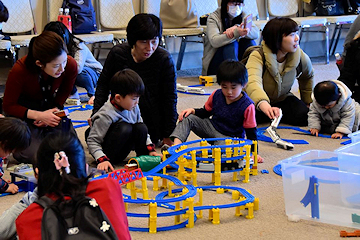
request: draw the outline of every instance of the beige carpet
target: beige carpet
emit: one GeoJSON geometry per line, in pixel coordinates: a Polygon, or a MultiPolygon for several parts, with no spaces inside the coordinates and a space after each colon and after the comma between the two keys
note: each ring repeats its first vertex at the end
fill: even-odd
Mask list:
{"type": "MultiPolygon", "coordinates": [[[[189,237],[193,239],[339,239],[339,230],[353,231],[353,229],[310,221],[302,220],[296,223],[288,221],[285,211],[282,182],[282,178],[271,171],[278,161],[310,149],[334,150],[340,147],[341,140],[331,140],[324,138],[318,138],[300,134],[291,130],[279,130],[278,132],[283,138],[296,139],[304,139],[310,143],[306,145],[295,145],[294,151],[288,151],[277,148],[273,143],[259,142],[260,154],[266,161],[258,166],[259,170],[267,169],[270,173],[250,177],[250,183],[232,182],[232,174],[222,174],[221,178],[223,185],[235,186],[251,190],[252,194],[260,199],[260,209],[254,212],[255,218],[235,217],[235,209],[220,210],[220,225],[214,225],[208,221],[208,211],[203,212],[203,218],[197,220],[194,227],[152,234],[139,232],[131,232],[133,239],[185,239],[189,237]]],[[[202,107],[208,96],[190,95],[178,93],[178,111],[191,107],[202,107]]],[[[314,64],[316,81],[335,79],[340,75],[333,61],[330,65],[314,64]]],[[[204,204],[223,204],[232,202],[230,194],[219,194],[207,191],[204,195],[204,204]]],[[[0,198],[0,213],[23,197],[23,192],[19,194],[0,198]]],[[[198,185],[210,185],[211,175],[207,174],[198,174],[198,185]]],[[[89,118],[90,111],[76,112],[71,113],[71,118],[82,120],[89,118]]],[[[129,218],[130,225],[136,227],[147,227],[148,221],[129,218]]],[[[191,85],[198,84],[197,78],[179,78],[178,82],[184,85],[191,85]]],[[[149,206],[137,206],[129,205],[129,211],[146,213],[149,206]]],[[[174,225],[174,217],[159,220],[159,226],[174,225]]],[[[83,131],[87,128],[81,128],[76,130],[84,143],[83,131]]],[[[204,88],[209,93],[218,86],[204,88]]],[[[152,183],[148,181],[148,188],[152,189],[152,183]]],[[[88,162],[93,163],[92,159],[88,155],[88,162]]],[[[191,135],[190,140],[196,139],[195,135],[191,135]]],[[[150,193],[152,197],[158,193],[150,193]]],[[[297,92],[296,85],[293,90],[297,92]]]]}

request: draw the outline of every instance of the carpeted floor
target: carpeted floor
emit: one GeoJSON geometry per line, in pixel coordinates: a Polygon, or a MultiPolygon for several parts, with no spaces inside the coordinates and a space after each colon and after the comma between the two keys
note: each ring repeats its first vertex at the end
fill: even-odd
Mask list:
{"type": "MultiPolygon", "coordinates": [[[[353,231],[354,229],[317,222],[302,220],[298,222],[289,222],[285,212],[282,179],[271,170],[281,160],[310,149],[328,150],[332,151],[340,147],[341,140],[330,140],[326,138],[318,138],[298,133],[292,130],[279,130],[280,137],[291,139],[304,139],[310,144],[296,145],[293,151],[288,151],[278,148],[273,143],[259,142],[259,152],[265,161],[258,166],[259,171],[266,169],[270,173],[250,177],[250,183],[232,182],[232,174],[222,174],[221,178],[223,185],[235,186],[251,190],[252,194],[260,199],[260,209],[254,212],[254,219],[247,219],[243,216],[235,217],[235,209],[220,210],[220,225],[215,225],[208,221],[208,211],[203,211],[203,218],[196,221],[194,228],[186,228],[152,234],[140,232],[131,232],[133,239],[181,239],[189,237],[193,239],[274,239],[339,239],[339,230],[353,231]]],[[[339,73],[333,60],[328,66],[321,63],[314,63],[315,75],[315,82],[331,79],[337,79],[339,73]]],[[[189,107],[202,107],[208,96],[193,95],[178,93],[178,112],[189,107]]],[[[204,205],[216,204],[232,203],[231,194],[218,194],[208,190],[204,195],[204,205]]],[[[198,84],[199,69],[182,71],[178,72],[178,82],[184,85],[191,85],[198,84]]],[[[0,213],[22,198],[23,193],[0,198],[0,213]]],[[[90,115],[90,111],[76,111],[71,113],[71,119],[86,120],[90,115]]],[[[211,185],[211,175],[202,173],[198,175],[198,185],[211,185]]],[[[130,225],[134,227],[148,227],[148,220],[129,219],[130,225]]],[[[148,211],[148,206],[139,206],[129,205],[129,211],[145,213],[148,211]]],[[[164,219],[158,219],[159,226],[168,226],[174,224],[174,217],[168,217],[164,219]]],[[[76,129],[83,144],[85,127],[76,129]]],[[[217,86],[205,87],[206,92],[211,93],[217,86]]],[[[198,139],[192,133],[189,140],[198,139]]],[[[295,94],[299,93],[296,85],[293,89],[295,94]]],[[[88,155],[88,162],[93,163],[92,157],[88,155]]],[[[152,190],[152,183],[148,181],[148,188],[152,190]]],[[[150,192],[150,196],[156,196],[157,193],[150,192]]],[[[268,125],[260,125],[263,127],[268,125]]]]}

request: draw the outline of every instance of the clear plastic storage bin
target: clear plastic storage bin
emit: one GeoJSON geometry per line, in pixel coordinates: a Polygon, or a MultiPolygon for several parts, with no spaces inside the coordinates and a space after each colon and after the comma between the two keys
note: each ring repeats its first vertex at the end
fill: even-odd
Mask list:
{"type": "Polygon", "coordinates": [[[360,156],[352,154],[315,150],[310,150],[281,161],[283,183],[286,213],[287,215],[292,217],[357,228],[360,228],[360,156]]]}

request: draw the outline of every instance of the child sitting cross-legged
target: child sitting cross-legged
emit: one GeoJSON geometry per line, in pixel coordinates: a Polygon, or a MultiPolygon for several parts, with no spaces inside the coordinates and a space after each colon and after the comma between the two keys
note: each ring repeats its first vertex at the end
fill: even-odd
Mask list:
{"type": "MultiPolygon", "coordinates": [[[[199,109],[190,108],[181,112],[179,116],[179,122],[170,137],[174,139],[174,146],[186,141],[189,135],[191,130],[197,135],[202,138],[221,138],[232,137],[245,138],[245,132],[248,139],[253,140],[257,140],[256,130],[255,107],[253,102],[243,90],[247,83],[248,79],[247,71],[244,65],[238,61],[232,60],[225,60],[219,67],[217,73],[217,82],[221,88],[213,92],[208,99],[203,108],[199,109]]],[[[263,158],[258,155],[258,162],[263,162],[263,158]]]]}
{"type": "Polygon", "coordinates": [[[336,80],[322,81],[316,85],[313,92],[313,102],[311,103],[308,115],[308,126],[312,135],[318,136],[320,132],[332,134],[331,138],[341,138],[346,135],[356,131],[359,129],[360,113],[360,105],[351,98],[352,93],[349,89],[343,82],[336,80]]]}
{"type": "Polygon", "coordinates": [[[96,160],[98,164],[97,169],[108,171],[108,169],[115,171],[111,163],[123,161],[130,152],[133,148],[138,156],[142,155],[162,156],[155,151],[155,145],[151,142],[147,127],[143,122],[138,104],[140,96],[144,93],[144,84],[140,76],[134,71],[130,69],[125,69],[116,73],[112,78],[110,83],[111,97],[109,101],[104,104],[98,112],[91,117],[92,125],[87,139],[87,143],[90,153],[96,160]],[[122,124],[113,124],[119,122],[122,124]]]}

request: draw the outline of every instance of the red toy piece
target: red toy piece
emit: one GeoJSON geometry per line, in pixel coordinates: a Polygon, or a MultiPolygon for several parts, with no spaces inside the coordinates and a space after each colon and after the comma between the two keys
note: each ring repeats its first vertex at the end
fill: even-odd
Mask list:
{"type": "Polygon", "coordinates": [[[115,171],[111,173],[109,173],[108,178],[112,178],[120,182],[118,183],[121,185],[138,180],[142,178],[143,176],[142,170],[139,168],[131,171],[126,170],[128,169],[120,169],[115,171]]]}
{"type": "Polygon", "coordinates": [[[360,230],[355,230],[354,232],[340,231],[340,237],[360,237],[360,230]]]}

